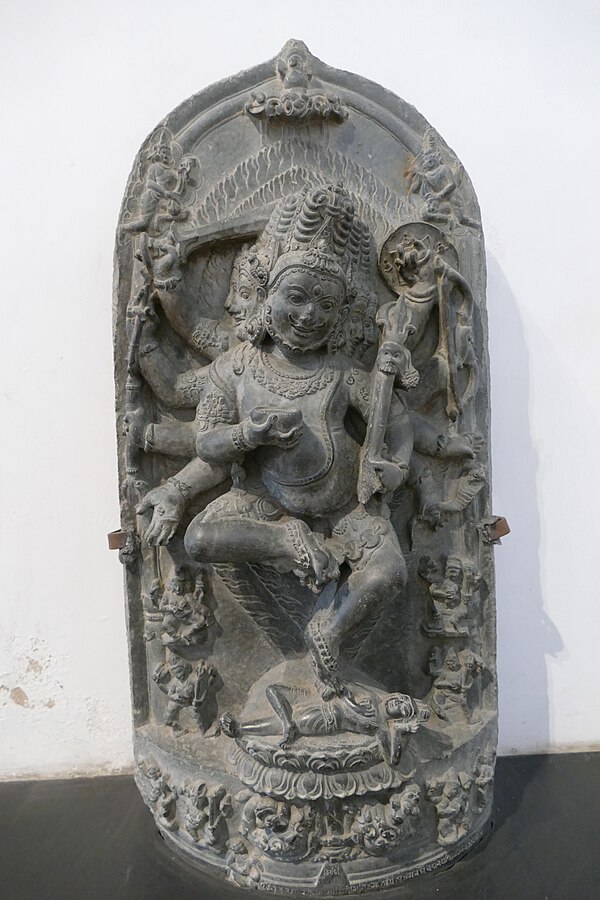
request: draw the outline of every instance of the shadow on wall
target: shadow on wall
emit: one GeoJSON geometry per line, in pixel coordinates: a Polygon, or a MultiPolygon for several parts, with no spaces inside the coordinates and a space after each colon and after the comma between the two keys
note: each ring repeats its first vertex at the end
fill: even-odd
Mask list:
{"type": "Polygon", "coordinates": [[[538,458],[530,431],[529,411],[530,401],[529,357],[523,325],[515,299],[497,260],[488,252],[488,306],[492,376],[492,436],[494,513],[506,516],[513,531],[496,552],[498,639],[498,666],[500,723],[499,752],[503,754],[545,751],[550,748],[550,707],[546,655],[556,656],[563,648],[561,637],[544,610],[540,572],[540,521],[537,493],[538,458]]]}

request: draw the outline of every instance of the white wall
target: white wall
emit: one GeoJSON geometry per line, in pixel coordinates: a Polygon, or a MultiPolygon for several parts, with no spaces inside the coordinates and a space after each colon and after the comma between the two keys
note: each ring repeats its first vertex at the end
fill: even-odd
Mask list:
{"type": "Polygon", "coordinates": [[[290,36],[302,38],[319,58],[380,82],[417,106],[456,151],[472,178],[481,203],[488,246],[493,398],[495,511],[508,517],[514,532],[497,551],[501,753],[600,745],[600,717],[596,685],[599,612],[596,585],[598,485],[595,460],[600,433],[597,397],[599,149],[600,8],[596,2],[429,0],[425,2],[243,2],[214,3],[104,0],[83,2],[4,4],[0,55],[4,141],[1,149],[3,286],[1,553],[4,557],[0,649],[0,777],[118,770],[131,764],[128,680],[120,563],[106,548],[106,532],[118,527],[111,349],[111,288],[113,237],[122,192],[140,142],[166,112],[202,86],[273,56],[290,36]]]}

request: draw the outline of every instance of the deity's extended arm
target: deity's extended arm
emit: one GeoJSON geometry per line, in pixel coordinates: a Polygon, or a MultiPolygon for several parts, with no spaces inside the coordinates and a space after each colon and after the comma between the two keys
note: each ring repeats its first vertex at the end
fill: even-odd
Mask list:
{"type": "Polygon", "coordinates": [[[143,433],[143,448],[145,452],[160,453],[176,457],[189,458],[195,456],[195,448],[196,430],[193,422],[186,422],[171,421],[162,423],[151,423],[146,426],[143,433]]]}
{"type": "Polygon", "coordinates": [[[161,290],[158,294],[162,308],[173,330],[188,344],[208,359],[213,360],[228,349],[233,333],[233,329],[227,329],[218,320],[198,315],[198,297],[182,284],[174,290],[165,291],[161,290]]]}
{"type": "Polygon", "coordinates": [[[174,408],[194,408],[198,403],[204,380],[204,367],[193,368],[182,373],[177,371],[176,365],[168,353],[158,342],[150,329],[145,329],[139,351],[139,363],[142,374],[159,399],[168,406],[174,408]]]}
{"type": "Polygon", "coordinates": [[[140,371],[158,398],[168,406],[178,409],[192,409],[198,404],[202,387],[204,383],[204,367],[189,369],[185,372],[179,372],[175,363],[156,338],[158,319],[154,312],[147,311],[144,321],[138,356],[140,371]]]}
{"type": "Polygon", "coordinates": [[[437,276],[447,283],[457,287],[463,297],[464,303],[464,314],[469,315],[473,309],[474,299],[470,286],[464,277],[454,268],[447,263],[439,254],[434,260],[434,270],[437,276]]]}
{"type": "Polygon", "coordinates": [[[170,478],[166,483],[174,486],[185,495],[185,500],[190,500],[220,483],[229,477],[230,469],[229,465],[211,465],[196,457],[175,475],[170,478]]]}
{"type": "Polygon", "coordinates": [[[387,447],[387,457],[408,472],[408,468],[413,450],[413,428],[406,402],[395,391],[392,396],[392,400],[388,422],[385,434],[385,443],[387,447]]]}

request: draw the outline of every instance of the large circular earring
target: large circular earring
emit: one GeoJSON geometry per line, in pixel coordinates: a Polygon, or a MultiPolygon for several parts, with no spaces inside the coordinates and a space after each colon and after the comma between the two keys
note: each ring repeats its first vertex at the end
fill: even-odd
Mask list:
{"type": "Polygon", "coordinates": [[[262,343],[265,337],[268,325],[270,321],[270,308],[262,306],[258,308],[259,309],[247,318],[245,327],[248,338],[250,342],[256,345],[262,343]]]}

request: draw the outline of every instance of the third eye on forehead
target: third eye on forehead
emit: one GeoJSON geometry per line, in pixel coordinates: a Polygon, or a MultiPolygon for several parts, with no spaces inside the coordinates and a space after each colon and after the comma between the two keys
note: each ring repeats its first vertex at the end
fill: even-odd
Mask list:
{"type": "Polygon", "coordinates": [[[294,283],[289,283],[286,287],[286,292],[288,296],[292,298],[296,295],[301,301],[307,303],[312,302],[321,303],[338,301],[339,297],[334,285],[316,285],[311,287],[294,283]]]}

